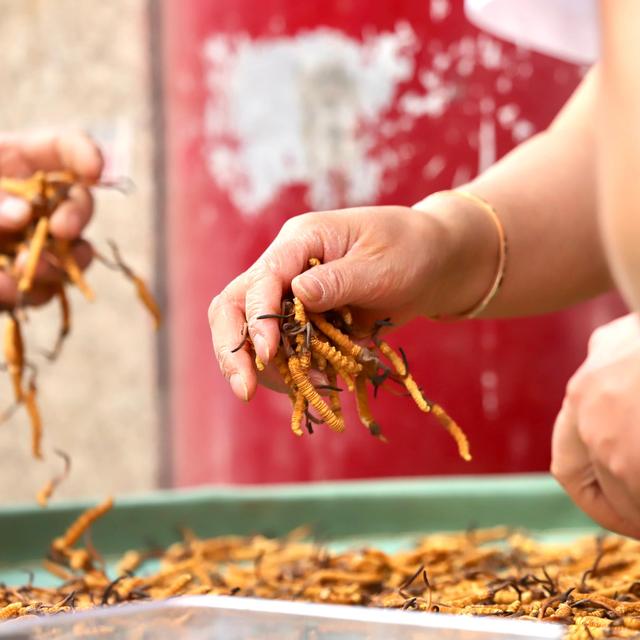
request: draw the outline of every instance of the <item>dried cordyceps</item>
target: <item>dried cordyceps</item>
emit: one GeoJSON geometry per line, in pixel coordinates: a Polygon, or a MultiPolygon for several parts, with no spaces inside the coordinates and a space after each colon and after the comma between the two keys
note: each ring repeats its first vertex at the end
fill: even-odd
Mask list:
{"type": "Polygon", "coordinates": [[[113,505],[113,499],[109,498],[95,507],[89,509],[82,514],[72,523],[64,534],[60,537],[55,539],[52,544],[52,550],[58,554],[67,554],[73,546],[91,525],[95,521],[109,511],[113,505]]]}
{"type": "Polygon", "coordinates": [[[181,595],[213,594],[341,604],[554,622],[567,625],[567,639],[635,637],[640,629],[640,542],[616,536],[591,537],[565,544],[543,544],[507,527],[428,535],[418,539],[412,548],[389,554],[371,547],[335,552],[306,540],[307,530],[298,530],[283,538],[227,536],[202,540],[186,529],[183,540],[163,550],[127,551],[117,564],[115,574],[110,574],[92,546],[74,548],[88,526],[112,507],[110,499],[82,514],[52,545],[45,567],[64,582],[59,588],[39,588],[30,583],[20,587],[0,586],[0,620],[24,616],[57,613],[139,600],[156,600],[181,595]],[[144,565],[151,558],[155,565],[144,565]]]}
{"type": "Polygon", "coordinates": [[[55,449],[54,453],[62,458],[64,466],[62,472],[49,480],[38,492],[36,498],[39,505],[43,508],[47,506],[50,499],[58,485],[65,480],[69,474],[71,467],[71,461],[69,456],[65,452],[55,449]]]}
{"type": "MultiPolygon", "coordinates": [[[[342,390],[337,381],[340,377],[349,392],[354,392],[358,412],[361,422],[374,437],[385,440],[370,408],[367,382],[373,387],[374,395],[388,380],[401,385],[423,412],[433,414],[455,440],[460,456],[465,460],[471,460],[468,441],[463,431],[441,406],[427,399],[411,375],[404,352],[397,353],[390,345],[378,337],[380,328],[392,325],[388,319],[377,322],[368,341],[353,339],[352,314],[347,307],[320,314],[307,312],[298,298],[285,297],[282,302],[281,313],[260,315],[258,319],[277,318],[280,323],[280,347],[273,360],[289,392],[293,407],[291,425],[293,433],[299,436],[303,435],[302,423],[306,420],[307,432],[313,433],[312,423],[324,423],[335,432],[342,432],[345,427],[342,412],[340,394],[342,390]],[[325,374],[329,384],[315,387],[309,375],[312,368],[325,374]],[[322,392],[326,392],[328,403],[323,397],[322,392]]],[[[234,350],[252,347],[245,324],[241,342],[234,350]]],[[[321,264],[317,258],[309,261],[311,267],[321,264]]],[[[256,367],[261,371],[263,366],[256,357],[256,367]]]]}
{"type": "MultiPolygon", "coordinates": [[[[25,407],[31,424],[33,457],[42,458],[42,420],[37,403],[36,368],[27,358],[21,327],[22,320],[25,315],[24,298],[33,288],[38,265],[44,259],[64,274],[64,281],[55,293],[61,309],[61,325],[54,348],[46,355],[51,361],[56,359],[71,328],[71,313],[66,287],[72,285],[77,287],[88,300],[96,298],[75,259],[70,241],[52,237],[49,231],[50,217],[59,205],[68,199],[73,185],[119,187],[114,183],[87,184],[68,171],[46,172],[40,171],[25,179],[0,177],[0,190],[27,201],[32,209],[32,221],[19,233],[12,233],[9,240],[0,239],[0,268],[16,280],[18,293],[18,301],[15,309],[6,311],[3,345],[5,365],[11,379],[14,395],[14,404],[5,411],[2,417],[7,418],[20,404],[25,407]],[[24,250],[28,255],[21,271],[16,267],[18,255],[24,250]],[[31,372],[25,381],[25,370],[31,372]]],[[[96,253],[96,257],[123,273],[136,287],[137,295],[153,316],[156,327],[160,324],[160,313],[153,297],[143,281],[124,263],[115,244],[110,242],[115,263],[108,262],[96,253]]],[[[46,504],[53,490],[60,480],[48,484],[40,493],[38,499],[41,504],[46,504]]]]}

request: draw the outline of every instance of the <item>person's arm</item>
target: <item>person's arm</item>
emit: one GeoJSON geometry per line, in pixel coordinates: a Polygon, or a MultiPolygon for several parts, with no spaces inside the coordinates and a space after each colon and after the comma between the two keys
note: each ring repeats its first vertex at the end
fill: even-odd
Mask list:
{"type": "MultiPolygon", "coordinates": [[[[484,312],[484,317],[526,315],[555,310],[595,295],[613,287],[601,241],[597,222],[595,128],[596,101],[600,80],[600,69],[596,66],[587,75],[572,97],[548,128],[518,147],[473,181],[462,188],[482,197],[495,208],[505,228],[509,251],[505,278],[500,292],[484,312]]],[[[426,200],[423,207],[436,211],[438,206],[448,208],[462,206],[446,196],[438,200],[434,197],[426,200]]],[[[453,297],[447,311],[454,312],[465,308],[453,297]]],[[[452,274],[462,281],[467,275],[453,269],[452,274]]],[[[474,235],[473,218],[470,214],[468,233],[474,235]]],[[[464,249],[467,253],[478,251],[471,244],[464,249]]],[[[485,287],[492,276],[485,271],[485,287]]],[[[470,307],[474,302],[469,298],[465,301],[470,307]]],[[[464,283],[458,282],[450,290],[464,283]]]]}
{"type": "Polygon", "coordinates": [[[600,218],[605,242],[614,277],[628,304],[636,310],[640,310],[640,3],[635,0],[617,0],[613,2],[601,0],[602,84],[599,105],[598,132],[600,191],[600,218]]]}
{"type": "MultiPolygon", "coordinates": [[[[624,534],[640,538],[640,483],[638,473],[640,445],[640,316],[635,312],[596,330],[590,340],[588,357],[569,382],[565,398],[554,428],[551,471],[575,502],[595,520],[604,526],[624,534]]],[[[597,123],[598,214],[613,275],[626,300],[636,311],[640,309],[640,3],[635,0],[601,1],[602,58],[597,123]]]]}
{"type": "MultiPolygon", "coordinates": [[[[277,350],[279,334],[276,320],[257,320],[258,315],[279,313],[282,295],[289,287],[310,310],[319,312],[342,305],[351,305],[356,318],[367,327],[376,319],[391,317],[397,325],[415,317],[451,315],[473,307],[484,295],[495,276],[499,244],[495,226],[484,210],[458,197],[433,195],[419,204],[422,214],[406,207],[372,207],[307,214],[290,219],[256,263],[227,286],[210,304],[209,315],[214,348],[221,368],[239,398],[250,399],[258,381],[248,349],[232,352],[239,341],[245,320],[258,355],[266,363],[277,350]],[[310,257],[318,257],[325,263],[304,273],[310,257]]],[[[503,289],[483,315],[504,316],[545,312],[562,307],[610,288],[611,280],[599,238],[595,205],[595,144],[592,124],[598,79],[597,69],[587,77],[547,132],[535,136],[466,187],[491,203],[497,210],[507,231],[509,254],[503,289]]]]}

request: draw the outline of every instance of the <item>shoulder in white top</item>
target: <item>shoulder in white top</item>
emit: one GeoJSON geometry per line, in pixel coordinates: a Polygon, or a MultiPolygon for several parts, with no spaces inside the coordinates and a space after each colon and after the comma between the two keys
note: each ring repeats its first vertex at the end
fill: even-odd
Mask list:
{"type": "Polygon", "coordinates": [[[465,0],[465,12],[468,19],[476,26],[496,36],[533,50],[572,62],[584,64],[593,62],[598,59],[599,43],[599,24],[596,0],[465,0]]]}

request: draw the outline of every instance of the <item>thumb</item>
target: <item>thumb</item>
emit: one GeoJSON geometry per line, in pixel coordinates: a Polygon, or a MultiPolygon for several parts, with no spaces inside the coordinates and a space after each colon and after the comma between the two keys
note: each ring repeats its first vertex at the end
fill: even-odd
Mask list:
{"type": "Polygon", "coordinates": [[[29,204],[26,200],[0,192],[0,230],[10,232],[18,231],[27,225],[31,216],[31,208],[29,204]]]}
{"type": "Polygon", "coordinates": [[[310,311],[321,312],[349,304],[359,304],[370,296],[374,279],[371,272],[371,268],[366,266],[363,260],[345,257],[313,268],[294,278],[291,284],[294,295],[299,298],[310,311]]]}

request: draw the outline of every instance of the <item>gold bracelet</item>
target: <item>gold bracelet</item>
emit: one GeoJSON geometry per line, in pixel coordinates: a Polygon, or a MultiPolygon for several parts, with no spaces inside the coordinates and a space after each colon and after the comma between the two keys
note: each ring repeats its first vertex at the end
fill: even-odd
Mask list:
{"type": "Polygon", "coordinates": [[[466,191],[460,190],[444,190],[432,194],[428,197],[439,195],[451,195],[462,198],[475,204],[488,214],[495,225],[498,234],[499,242],[499,259],[496,274],[490,288],[477,304],[465,311],[456,314],[445,316],[432,316],[432,319],[442,320],[465,319],[469,319],[477,317],[487,307],[497,294],[502,284],[505,274],[507,258],[507,240],[503,225],[496,211],[488,202],[476,195],[466,191]]]}

